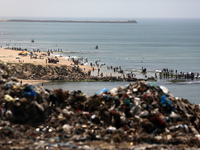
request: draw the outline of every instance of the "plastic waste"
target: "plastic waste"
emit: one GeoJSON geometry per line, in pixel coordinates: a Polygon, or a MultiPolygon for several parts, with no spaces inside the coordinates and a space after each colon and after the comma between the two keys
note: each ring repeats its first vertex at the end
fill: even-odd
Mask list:
{"type": "Polygon", "coordinates": [[[8,102],[15,102],[15,99],[9,95],[8,94],[4,96],[4,99],[8,102]]]}
{"type": "Polygon", "coordinates": [[[118,89],[116,88],[114,88],[110,90],[110,93],[113,95],[117,95],[117,93],[118,89]]]}
{"type": "Polygon", "coordinates": [[[105,88],[101,90],[98,92],[98,95],[106,94],[110,91],[109,90],[108,88],[105,88]]]}
{"type": "Polygon", "coordinates": [[[29,97],[33,97],[33,98],[38,96],[38,94],[33,90],[29,90],[31,91],[27,91],[23,92],[25,93],[25,96],[29,97]]]}
{"type": "Polygon", "coordinates": [[[5,113],[6,118],[9,120],[13,119],[13,114],[11,110],[7,110],[5,113]]]}
{"type": "Polygon", "coordinates": [[[167,101],[167,96],[165,95],[163,95],[160,100],[161,101],[161,105],[164,107],[168,106],[168,108],[169,106],[172,111],[173,108],[172,104],[168,99],[167,101]]]}
{"type": "MultiPolygon", "coordinates": [[[[166,149],[177,148],[182,145],[184,148],[193,146],[197,149],[200,144],[199,123],[200,105],[192,104],[186,99],[173,97],[166,89],[161,88],[156,85],[148,84],[144,81],[137,81],[123,87],[114,88],[110,91],[106,88],[99,91],[98,95],[89,96],[83,95],[81,91],[64,91],[60,89],[49,90],[39,86],[25,85],[19,84],[17,80],[13,80],[9,78],[1,78],[0,120],[0,145],[1,149],[35,149],[74,149],[78,148],[87,149],[142,149],[166,149]],[[2,87],[8,82],[12,81],[13,86],[2,87]]],[[[0,63],[0,69],[2,69],[0,63]]]]}
{"type": "Polygon", "coordinates": [[[3,87],[7,89],[14,87],[13,86],[13,82],[8,82],[4,84],[3,87]]]}
{"type": "Polygon", "coordinates": [[[160,87],[162,90],[164,94],[168,95],[169,94],[169,90],[164,86],[160,86],[160,87]]]}

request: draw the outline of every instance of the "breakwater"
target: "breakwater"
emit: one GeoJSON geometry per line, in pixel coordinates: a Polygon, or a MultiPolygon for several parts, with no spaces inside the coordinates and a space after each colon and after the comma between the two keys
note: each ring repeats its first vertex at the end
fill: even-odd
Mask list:
{"type": "MultiPolygon", "coordinates": [[[[128,77],[112,76],[103,76],[105,77],[97,76],[91,76],[90,74],[86,73],[78,66],[70,66],[64,65],[59,67],[59,66],[48,65],[44,66],[40,65],[36,65],[28,63],[21,63],[17,64],[9,63],[10,66],[9,67],[13,74],[15,76],[19,79],[34,80],[41,80],[60,81],[68,81],[68,82],[85,81],[89,82],[96,81],[129,81],[144,80],[142,79],[132,78],[128,77]]],[[[145,80],[155,80],[153,77],[152,78],[148,78],[145,80]]]]}
{"type": "Polygon", "coordinates": [[[32,20],[16,19],[13,19],[9,20],[0,20],[0,21],[9,22],[53,22],[57,23],[55,22],[60,23],[137,23],[137,21],[135,20],[122,20],[110,21],[112,20],[108,21],[90,21],[92,20],[88,21],[80,21],[76,20],[78,21],[72,20],[32,20]]]}

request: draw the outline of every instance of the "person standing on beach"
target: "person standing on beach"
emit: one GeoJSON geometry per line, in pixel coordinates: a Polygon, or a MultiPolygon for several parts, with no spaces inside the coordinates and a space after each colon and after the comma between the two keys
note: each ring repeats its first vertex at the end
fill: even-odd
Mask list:
{"type": "Polygon", "coordinates": [[[101,74],[101,77],[103,77],[103,71],[101,74]]]}
{"type": "Polygon", "coordinates": [[[100,69],[100,68],[98,68],[98,75],[99,77],[100,69]]]}

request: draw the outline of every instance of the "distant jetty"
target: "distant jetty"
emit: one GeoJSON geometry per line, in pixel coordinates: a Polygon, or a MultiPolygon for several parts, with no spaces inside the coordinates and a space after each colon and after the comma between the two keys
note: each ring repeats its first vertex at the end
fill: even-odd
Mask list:
{"type": "Polygon", "coordinates": [[[133,20],[121,20],[117,21],[119,20],[115,21],[81,21],[65,20],[29,20],[19,19],[15,19],[7,20],[4,19],[0,20],[2,22],[48,22],[63,23],[137,23],[137,21],[133,20]]]}

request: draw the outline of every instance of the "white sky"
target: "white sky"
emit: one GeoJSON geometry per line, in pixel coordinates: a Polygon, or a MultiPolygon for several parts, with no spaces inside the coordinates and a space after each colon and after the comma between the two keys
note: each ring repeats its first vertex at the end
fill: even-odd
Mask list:
{"type": "Polygon", "coordinates": [[[193,18],[200,18],[200,0],[0,0],[0,17],[40,17],[44,18],[48,17],[71,18],[134,18],[193,18]]]}

